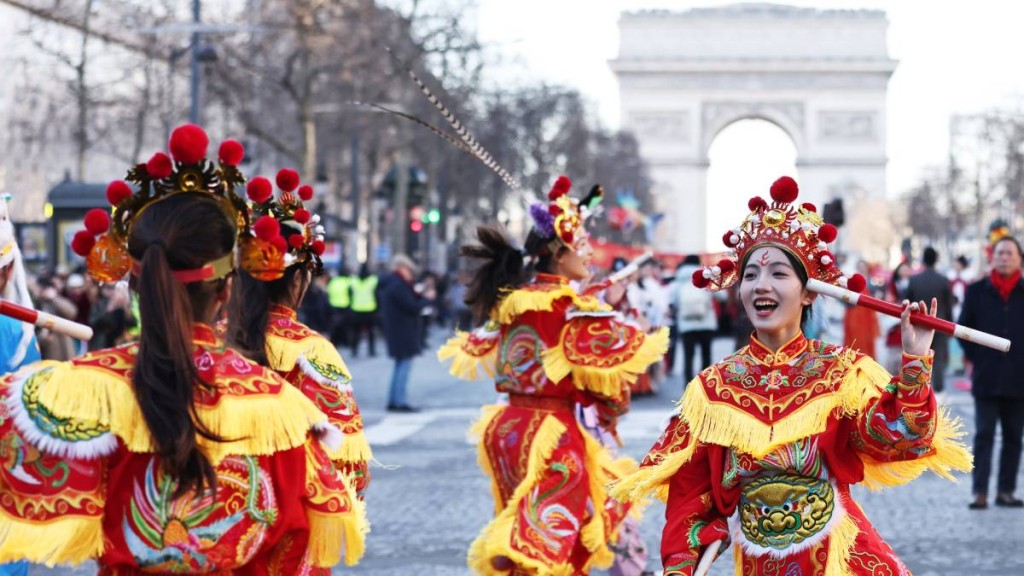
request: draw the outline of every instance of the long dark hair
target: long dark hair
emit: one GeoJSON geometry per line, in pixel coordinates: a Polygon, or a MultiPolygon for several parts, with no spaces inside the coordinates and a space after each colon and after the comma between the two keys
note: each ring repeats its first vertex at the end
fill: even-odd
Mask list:
{"type": "MultiPolygon", "coordinates": [[[[808,274],[802,262],[788,250],[779,248],[786,257],[801,283],[801,287],[806,287],[808,280],[808,274]]],[[[750,257],[755,250],[749,250],[741,262],[738,270],[739,280],[737,287],[743,283],[743,272],[748,262],[750,257]]],[[[812,314],[811,305],[803,305],[801,313],[800,328],[804,329],[805,325],[812,314]]]]}
{"type": "Polygon", "coordinates": [[[139,298],[139,310],[142,329],[132,380],[142,414],[156,447],[163,470],[179,481],[175,496],[180,496],[191,490],[201,493],[206,488],[215,489],[216,476],[213,466],[197,445],[196,436],[223,441],[198,420],[195,402],[197,388],[209,388],[210,384],[202,380],[195,365],[192,338],[192,327],[212,306],[227,279],[183,284],[172,275],[173,270],[195,269],[232,252],[237,231],[225,212],[215,201],[196,194],[176,194],[151,205],[134,221],[128,241],[128,251],[140,267],[135,285],[139,298]]]}
{"type": "MultiPolygon", "coordinates": [[[[269,361],[266,350],[266,333],[269,320],[269,305],[274,304],[285,304],[288,300],[295,277],[300,274],[302,285],[299,292],[303,295],[311,280],[303,273],[308,269],[302,263],[289,266],[281,278],[271,281],[260,281],[243,270],[239,270],[237,279],[233,287],[233,294],[228,306],[228,343],[240,351],[256,363],[269,367],[269,361]]],[[[283,225],[281,229],[286,241],[290,235],[301,233],[292,227],[283,225]]]]}

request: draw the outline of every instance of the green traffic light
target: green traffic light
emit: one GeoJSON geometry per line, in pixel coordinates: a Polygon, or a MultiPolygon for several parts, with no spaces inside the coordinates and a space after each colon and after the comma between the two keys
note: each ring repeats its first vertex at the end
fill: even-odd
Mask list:
{"type": "Polygon", "coordinates": [[[439,210],[435,208],[436,209],[431,209],[427,212],[426,217],[426,221],[432,224],[437,224],[440,220],[440,214],[439,210]]]}

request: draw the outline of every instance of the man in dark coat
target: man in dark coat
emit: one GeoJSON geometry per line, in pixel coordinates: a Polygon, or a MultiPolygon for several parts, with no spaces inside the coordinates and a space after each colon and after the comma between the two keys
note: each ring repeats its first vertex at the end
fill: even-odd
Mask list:
{"type": "Polygon", "coordinates": [[[424,313],[429,311],[435,296],[430,290],[418,295],[412,283],[416,273],[416,264],[405,254],[397,254],[392,261],[392,273],[381,278],[378,289],[378,307],[388,350],[388,356],[394,359],[394,366],[390,386],[387,410],[399,412],[413,412],[417,410],[408,405],[406,395],[406,390],[413,357],[420,353],[422,347],[421,330],[420,326],[424,313]]]}
{"type": "Polygon", "coordinates": [[[1021,279],[1021,246],[1015,238],[1005,237],[993,246],[993,269],[990,276],[970,285],[967,289],[959,321],[963,325],[1009,339],[1013,344],[1009,352],[1005,353],[962,340],[965,356],[973,365],[972,388],[976,409],[976,432],[974,449],[973,492],[975,497],[970,509],[986,509],[995,431],[998,423],[1003,431],[995,503],[1000,506],[1024,508],[1024,502],[1014,496],[1024,438],[1024,283],[1021,279]]]}
{"type": "MultiPolygon", "coordinates": [[[[938,254],[934,248],[926,247],[923,254],[923,259],[924,270],[914,275],[910,279],[904,297],[911,302],[922,301],[929,304],[934,297],[937,301],[937,317],[944,320],[952,321],[953,298],[951,281],[945,276],[935,270],[938,254]]],[[[949,350],[949,336],[936,332],[932,347],[934,354],[932,378],[932,385],[935,392],[940,395],[945,390],[945,374],[948,366],[949,350]]]]}

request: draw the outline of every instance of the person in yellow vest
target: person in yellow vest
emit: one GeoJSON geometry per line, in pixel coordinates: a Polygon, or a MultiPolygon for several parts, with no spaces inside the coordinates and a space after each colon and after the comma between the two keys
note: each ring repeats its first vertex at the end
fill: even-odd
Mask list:
{"type": "Polygon", "coordinates": [[[343,265],[339,270],[337,275],[331,278],[327,285],[328,300],[333,310],[332,327],[330,331],[330,340],[337,346],[348,347],[350,342],[351,310],[351,276],[343,265]]]}
{"type": "Polygon", "coordinates": [[[363,332],[367,332],[369,351],[369,356],[376,357],[375,335],[377,320],[377,307],[376,290],[378,283],[378,276],[370,274],[368,264],[364,262],[361,266],[358,276],[350,276],[352,321],[352,356],[356,357],[363,332]]]}

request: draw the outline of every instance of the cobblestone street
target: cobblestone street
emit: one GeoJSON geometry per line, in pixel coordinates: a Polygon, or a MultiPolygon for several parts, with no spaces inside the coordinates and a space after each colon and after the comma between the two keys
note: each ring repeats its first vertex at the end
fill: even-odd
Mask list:
{"type": "MultiPolygon", "coordinates": [[[[371,529],[364,558],[357,567],[336,569],[334,573],[373,576],[416,574],[444,576],[468,574],[464,556],[475,534],[492,516],[490,489],[477,467],[475,448],[466,440],[466,431],[480,407],[496,397],[489,382],[466,383],[451,379],[432,357],[424,356],[415,360],[410,388],[411,402],[424,410],[410,415],[384,413],[390,365],[388,359],[345,356],[355,377],[357,392],[379,464],[367,497],[371,529]]],[[[969,511],[966,505],[970,499],[969,477],[964,476],[955,484],[929,474],[906,486],[877,493],[859,489],[854,493],[869,517],[915,575],[1024,575],[1024,555],[1018,553],[1024,542],[1024,511],[994,508],[984,511],[969,511]]],[[[619,429],[630,454],[639,458],[654,441],[680,390],[680,376],[673,376],[656,396],[638,399],[619,429]]],[[[657,573],[661,567],[657,552],[663,523],[663,506],[655,503],[646,512],[641,529],[651,553],[650,568],[657,573]]],[[[971,427],[974,407],[968,393],[953,389],[948,404],[971,427]]],[[[92,566],[75,569],[33,569],[32,575],[82,575],[95,573],[92,566]]],[[[715,564],[712,575],[733,574],[729,554],[715,564]]],[[[716,355],[727,354],[729,343],[720,339],[715,346],[716,355]]]]}

